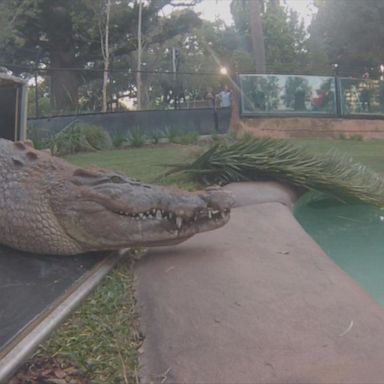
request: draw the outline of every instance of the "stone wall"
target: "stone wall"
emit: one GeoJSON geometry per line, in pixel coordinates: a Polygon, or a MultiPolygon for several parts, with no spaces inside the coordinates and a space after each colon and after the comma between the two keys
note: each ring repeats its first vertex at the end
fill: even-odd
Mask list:
{"type": "Polygon", "coordinates": [[[339,119],[331,118],[284,117],[283,117],[281,118],[242,118],[237,125],[237,130],[241,133],[249,132],[258,137],[286,138],[297,137],[317,137],[340,138],[384,139],[384,120],[339,119]]]}

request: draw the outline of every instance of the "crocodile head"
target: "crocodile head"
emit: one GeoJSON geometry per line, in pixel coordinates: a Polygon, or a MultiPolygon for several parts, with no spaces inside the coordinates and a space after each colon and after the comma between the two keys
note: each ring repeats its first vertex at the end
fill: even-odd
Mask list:
{"type": "Polygon", "coordinates": [[[200,232],[208,231],[222,226],[229,220],[232,197],[225,191],[215,189],[192,193],[177,189],[145,184],[118,173],[105,171],[90,171],[79,169],[74,172],[71,182],[77,191],[75,199],[69,195],[61,197],[60,204],[52,204],[55,216],[68,235],[85,250],[116,249],[134,246],[159,246],[179,243],[200,232]]]}
{"type": "Polygon", "coordinates": [[[232,199],[227,192],[219,190],[211,190],[193,193],[139,182],[119,173],[96,169],[89,170],[78,168],[45,152],[38,151],[23,143],[14,143],[0,139],[0,243],[22,250],[36,253],[69,255],[93,251],[114,250],[137,246],[155,246],[179,243],[199,232],[207,231],[220,227],[228,221],[232,199]]]}

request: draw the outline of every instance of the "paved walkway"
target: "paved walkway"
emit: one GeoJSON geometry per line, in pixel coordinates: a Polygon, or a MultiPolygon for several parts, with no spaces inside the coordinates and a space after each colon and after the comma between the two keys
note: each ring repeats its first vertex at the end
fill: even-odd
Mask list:
{"type": "Polygon", "coordinates": [[[143,383],[155,382],[170,383],[347,383],[384,383],[384,311],[314,243],[292,216],[290,208],[279,201],[289,205],[293,195],[273,184],[256,183],[230,187],[235,191],[240,206],[233,210],[230,223],[221,229],[199,235],[178,246],[154,249],[139,262],[136,270],[138,307],[145,340],[141,357],[143,383]]]}

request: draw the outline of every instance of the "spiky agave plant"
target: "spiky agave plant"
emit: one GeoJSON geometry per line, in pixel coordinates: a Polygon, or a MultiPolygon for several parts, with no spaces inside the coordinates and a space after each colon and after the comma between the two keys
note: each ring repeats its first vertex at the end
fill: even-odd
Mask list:
{"type": "Polygon", "coordinates": [[[268,139],[245,138],[234,143],[215,145],[200,156],[191,164],[175,166],[171,172],[184,172],[206,184],[225,184],[230,182],[256,180],[272,180],[283,181],[302,188],[321,191],[329,194],[343,201],[358,201],[381,207],[384,207],[384,179],[364,165],[354,162],[349,156],[331,152],[324,155],[316,155],[308,152],[303,148],[295,146],[288,141],[268,139]]]}

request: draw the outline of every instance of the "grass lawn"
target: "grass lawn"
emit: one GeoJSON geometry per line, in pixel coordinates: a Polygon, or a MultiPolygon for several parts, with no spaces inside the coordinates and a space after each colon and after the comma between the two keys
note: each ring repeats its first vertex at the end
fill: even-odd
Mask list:
{"type": "Polygon", "coordinates": [[[291,141],[296,144],[303,146],[306,150],[318,153],[325,153],[330,150],[334,149],[340,152],[349,154],[356,161],[362,163],[380,173],[384,173],[384,140],[356,141],[358,140],[345,140],[323,139],[315,138],[313,139],[292,139],[291,141]]]}
{"type": "MultiPolygon", "coordinates": [[[[39,354],[53,356],[62,359],[69,359],[81,367],[93,383],[138,383],[138,351],[141,341],[135,311],[133,285],[133,261],[127,260],[119,264],[97,289],[60,329],[39,349],[39,354]]],[[[203,148],[196,146],[171,145],[165,146],[146,147],[138,149],[120,150],[82,154],[66,157],[68,161],[80,166],[95,166],[115,169],[147,182],[151,182],[166,171],[167,167],[159,166],[188,161],[203,148]]],[[[367,142],[347,140],[337,140],[315,139],[310,140],[294,139],[293,143],[303,146],[309,151],[323,153],[332,148],[349,154],[357,161],[364,163],[379,172],[384,172],[384,141],[371,141],[367,142]]],[[[191,190],[196,186],[184,179],[179,177],[160,181],[162,183],[172,183],[191,190]]]]}
{"type": "Polygon", "coordinates": [[[155,182],[161,184],[172,184],[189,189],[196,187],[190,181],[185,178],[175,177],[170,177],[164,180],[161,179],[155,180],[161,175],[166,172],[170,165],[186,162],[202,151],[202,147],[191,145],[188,146],[184,145],[173,144],[171,145],[164,145],[148,146],[141,148],[135,148],[123,150],[115,150],[99,152],[85,153],[66,157],[66,160],[82,167],[96,166],[122,172],[134,178],[147,182],[155,182]]]}

